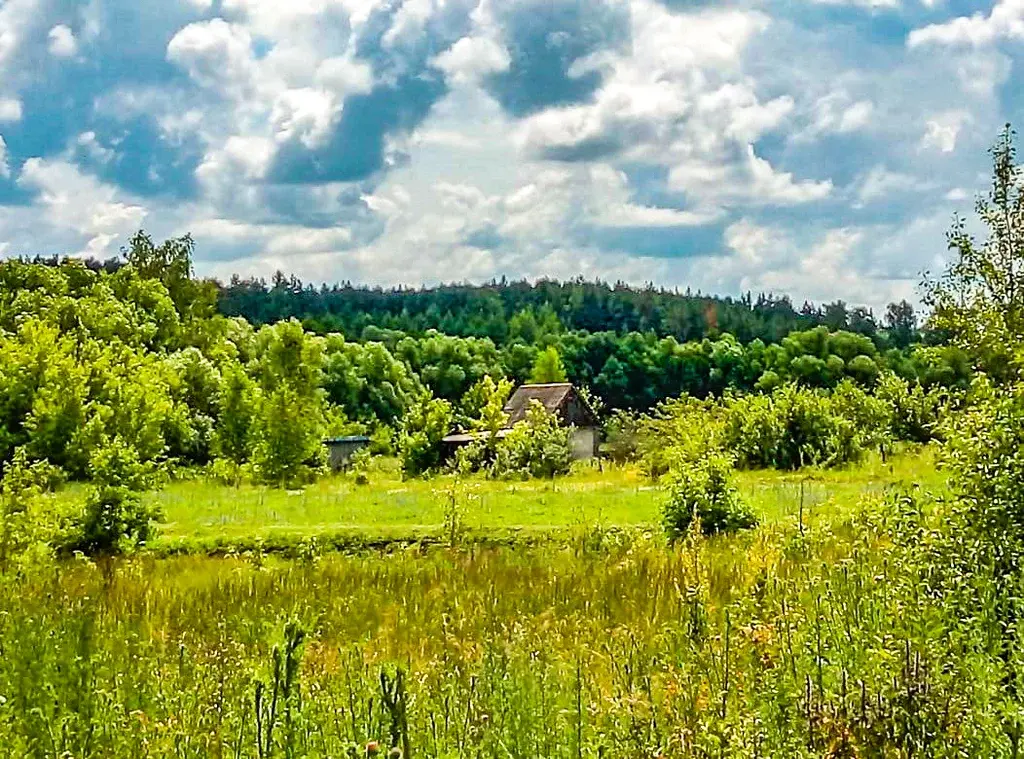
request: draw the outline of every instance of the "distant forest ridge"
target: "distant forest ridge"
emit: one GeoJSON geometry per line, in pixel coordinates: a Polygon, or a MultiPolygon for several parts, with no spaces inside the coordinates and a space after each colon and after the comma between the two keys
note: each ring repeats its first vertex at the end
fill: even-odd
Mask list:
{"type": "MultiPolygon", "coordinates": [[[[540,336],[562,331],[611,332],[621,335],[637,331],[689,342],[728,333],[744,344],[756,339],[775,344],[791,333],[823,325],[832,331],[847,330],[874,338],[881,331],[900,333],[896,342],[905,344],[917,338],[917,321],[913,306],[905,301],[891,304],[881,316],[862,306],[852,307],[842,300],[820,305],[805,301],[798,309],[788,296],[769,293],[747,294],[737,298],[646,285],[640,288],[620,281],[613,284],[597,280],[495,280],[482,284],[447,284],[436,286],[368,286],[346,282],[316,286],[278,271],[271,279],[234,277],[226,284],[218,282],[218,310],[226,316],[240,316],[257,325],[295,317],[316,333],[340,332],[352,339],[378,338],[381,329],[419,336],[432,328],[452,336],[489,338],[497,344],[518,341],[534,344],[540,336]]],[[[113,272],[125,264],[120,258],[104,260],[86,259],[84,263],[89,269],[113,272]]],[[[57,265],[62,257],[36,257],[22,260],[57,265]]]]}
{"type": "Polygon", "coordinates": [[[223,314],[244,317],[254,323],[269,323],[292,317],[302,320],[309,328],[321,333],[338,331],[357,339],[384,329],[417,335],[431,329],[455,336],[491,338],[497,344],[519,340],[533,344],[540,333],[571,331],[628,333],[643,332],[687,342],[728,333],[744,343],[757,339],[774,344],[790,333],[824,325],[833,331],[846,330],[873,337],[881,330],[916,331],[916,316],[910,303],[891,304],[879,319],[869,308],[848,306],[843,300],[819,306],[805,301],[798,310],[789,297],[763,293],[735,298],[646,286],[641,288],[625,284],[583,280],[494,280],[483,285],[451,284],[432,287],[371,287],[343,283],[318,287],[278,273],[269,283],[263,279],[234,277],[227,285],[220,285],[219,308],[223,314]]]}

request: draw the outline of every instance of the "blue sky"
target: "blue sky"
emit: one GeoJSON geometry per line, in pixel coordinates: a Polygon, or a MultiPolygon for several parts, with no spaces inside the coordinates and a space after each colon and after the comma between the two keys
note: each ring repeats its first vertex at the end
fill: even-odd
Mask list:
{"type": "Polygon", "coordinates": [[[110,257],[140,226],[161,237],[191,232],[197,241],[197,270],[204,275],[270,275],[278,268],[312,281],[424,284],[508,277],[597,277],[731,294],[768,291],[821,301],[839,298],[876,307],[914,293],[922,271],[943,266],[945,231],[954,212],[970,213],[975,195],[986,188],[987,150],[1003,123],[1024,118],[1018,76],[1024,49],[1024,0],[790,0],[288,0],[0,0],[0,254],[62,253],[110,257]]]}

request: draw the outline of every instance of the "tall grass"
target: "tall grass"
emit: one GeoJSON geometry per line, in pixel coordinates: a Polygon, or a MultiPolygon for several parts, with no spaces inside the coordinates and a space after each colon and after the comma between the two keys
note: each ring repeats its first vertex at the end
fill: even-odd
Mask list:
{"type": "Polygon", "coordinates": [[[1010,745],[1000,727],[1001,674],[970,637],[976,633],[929,595],[925,565],[916,558],[929,534],[921,516],[879,507],[830,527],[769,526],[744,536],[706,540],[693,535],[671,548],[654,536],[598,533],[563,547],[411,550],[387,554],[309,556],[299,562],[257,555],[220,559],[189,557],[56,564],[0,582],[0,743],[11,757],[337,757],[366,755],[368,741],[418,757],[838,756],[1009,756],[1010,745]]]}

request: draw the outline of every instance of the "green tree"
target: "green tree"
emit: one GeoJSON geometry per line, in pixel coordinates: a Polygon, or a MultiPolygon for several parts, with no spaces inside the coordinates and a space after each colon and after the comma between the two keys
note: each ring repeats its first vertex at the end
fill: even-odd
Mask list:
{"type": "Polygon", "coordinates": [[[530,377],[530,382],[540,384],[566,382],[567,377],[560,353],[554,346],[549,346],[537,355],[530,377]]]}
{"type": "Polygon", "coordinates": [[[323,466],[325,455],[322,442],[325,426],[325,410],[324,393],[321,387],[324,360],[322,339],[305,332],[297,321],[291,320],[262,328],[257,335],[257,360],[254,369],[260,391],[252,428],[251,460],[257,477],[266,482],[282,486],[305,481],[323,466]]]}
{"type": "Polygon", "coordinates": [[[914,307],[907,300],[903,300],[898,303],[891,303],[887,306],[885,318],[885,327],[891,344],[898,348],[906,348],[917,338],[917,317],[914,307]]]}
{"type": "Polygon", "coordinates": [[[187,234],[179,238],[170,238],[157,246],[148,234],[140,230],[130,240],[123,252],[129,265],[143,278],[157,280],[163,283],[180,314],[202,317],[212,316],[215,305],[215,292],[211,283],[201,283],[193,280],[194,240],[187,234]]]}
{"type": "Polygon", "coordinates": [[[252,427],[257,411],[262,405],[256,386],[239,364],[230,364],[224,369],[221,389],[217,400],[218,422],[214,438],[214,451],[217,456],[224,458],[236,465],[241,465],[248,461],[252,446],[252,427]]]}
{"type": "Polygon", "coordinates": [[[988,232],[986,240],[979,241],[967,231],[966,220],[957,216],[948,235],[948,244],[954,258],[942,276],[925,282],[926,302],[932,309],[928,326],[948,335],[971,355],[976,366],[1000,382],[1019,376],[1022,357],[1013,348],[1024,339],[1024,189],[1024,170],[1017,164],[1013,132],[1008,124],[992,148],[993,180],[989,194],[977,200],[976,211],[988,232]]]}

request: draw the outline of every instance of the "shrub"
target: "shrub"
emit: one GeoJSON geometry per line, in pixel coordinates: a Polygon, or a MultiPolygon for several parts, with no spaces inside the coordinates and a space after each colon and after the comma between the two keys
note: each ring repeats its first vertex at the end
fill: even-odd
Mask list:
{"type": "Polygon", "coordinates": [[[640,427],[640,421],[635,415],[623,410],[616,410],[607,420],[604,425],[604,441],[603,452],[608,458],[617,463],[623,463],[633,460],[638,456],[640,441],[639,437],[640,427]]]}
{"type": "Polygon", "coordinates": [[[719,452],[706,454],[696,459],[677,461],[668,476],[668,497],[663,509],[663,523],[669,538],[675,540],[685,535],[695,514],[699,517],[702,532],[707,535],[734,531],[755,526],[758,521],[754,515],[742,502],[732,482],[733,464],[727,455],[719,452]]]}
{"type": "Polygon", "coordinates": [[[937,438],[942,419],[949,400],[949,393],[942,389],[926,391],[920,383],[912,383],[891,373],[886,373],[879,379],[876,390],[876,396],[886,406],[889,418],[888,423],[888,432],[894,439],[925,443],[937,438]]]}
{"type": "Polygon", "coordinates": [[[668,472],[675,460],[681,456],[688,459],[697,456],[702,452],[719,448],[725,415],[724,408],[713,400],[702,400],[687,396],[662,402],[650,416],[643,418],[639,425],[638,440],[638,453],[642,470],[649,478],[656,479],[668,472]]]}
{"type": "Polygon", "coordinates": [[[89,555],[121,553],[145,542],[151,536],[153,521],[160,517],[158,510],[143,503],[141,493],[152,485],[154,476],[152,467],[140,462],[136,450],[119,439],[115,439],[95,452],[90,463],[91,476],[94,483],[87,497],[85,510],[79,526],[78,535],[71,548],[89,555]]]}
{"type": "Polygon", "coordinates": [[[492,472],[493,476],[506,478],[551,477],[569,472],[571,464],[571,453],[570,430],[559,425],[557,418],[546,411],[542,404],[533,400],[528,408],[525,420],[517,424],[497,444],[492,472]]]}
{"type": "Polygon", "coordinates": [[[411,476],[418,476],[437,469],[441,463],[441,442],[451,429],[453,417],[452,405],[447,400],[424,397],[414,404],[403,420],[398,437],[398,449],[404,474],[411,476]]]}
{"type": "Polygon", "coordinates": [[[856,421],[846,416],[846,412],[869,416],[867,396],[849,384],[840,392],[831,396],[821,391],[806,389],[790,384],[781,387],[770,395],[731,397],[726,403],[728,411],[724,428],[724,447],[734,452],[740,464],[747,467],[771,467],[781,469],[794,469],[809,465],[836,466],[858,459],[872,436],[859,428],[856,421]]]}
{"type": "Polygon", "coordinates": [[[62,479],[61,471],[45,462],[30,463],[25,448],[19,448],[6,468],[0,484],[0,562],[0,568],[5,569],[12,564],[34,554],[49,555],[52,546],[61,543],[67,528],[66,520],[56,510],[52,492],[62,479]]]}

